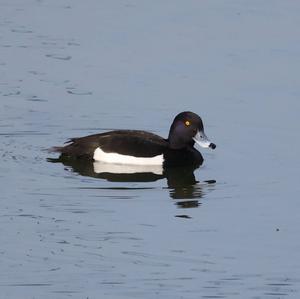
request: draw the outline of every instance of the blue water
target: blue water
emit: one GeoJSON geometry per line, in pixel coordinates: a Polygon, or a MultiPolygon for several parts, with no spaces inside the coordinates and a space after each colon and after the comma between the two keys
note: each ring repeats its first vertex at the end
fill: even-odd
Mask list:
{"type": "Polygon", "coordinates": [[[167,1],[154,3],[147,1],[30,1],[5,0],[0,3],[0,158],[0,298],[197,298],[298,298],[300,289],[300,257],[299,146],[299,68],[299,4],[294,1],[167,1]],[[205,160],[202,168],[179,175],[175,173],[172,182],[164,177],[149,181],[116,181],[95,175],[92,169],[79,170],[77,166],[48,162],[47,158],[56,158],[44,149],[64,143],[69,137],[77,137],[117,128],[144,129],[166,137],[174,115],[185,110],[194,111],[203,117],[206,133],[217,146],[215,151],[201,150],[205,160]],[[216,180],[208,185],[205,180],[216,180]]]}

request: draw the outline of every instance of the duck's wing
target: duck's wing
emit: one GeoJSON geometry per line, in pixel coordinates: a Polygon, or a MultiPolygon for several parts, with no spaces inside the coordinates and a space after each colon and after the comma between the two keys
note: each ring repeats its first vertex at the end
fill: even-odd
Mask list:
{"type": "Polygon", "coordinates": [[[166,140],[159,136],[150,132],[134,130],[119,130],[115,131],[112,131],[100,134],[91,135],[84,137],[70,139],[64,147],[55,147],[50,151],[58,152],[65,156],[93,158],[95,150],[100,147],[105,153],[116,153],[124,155],[128,155],[138,157],[153,157],[164,153],[168,146],[168,142],[166,140]]]}

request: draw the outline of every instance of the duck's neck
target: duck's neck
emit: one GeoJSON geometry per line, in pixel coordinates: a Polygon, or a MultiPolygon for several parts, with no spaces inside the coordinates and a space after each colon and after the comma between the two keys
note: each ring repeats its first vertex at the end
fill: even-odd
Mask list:
{"type": "Polygon", "coordinates": [[[169,134],[168,138],[167,140],[171,149],[178,150],[186,148],[190,148],[194,146],[195,142],[192,140],[189,142],[187,142],[179,136],[175,134],[169,134]]]}

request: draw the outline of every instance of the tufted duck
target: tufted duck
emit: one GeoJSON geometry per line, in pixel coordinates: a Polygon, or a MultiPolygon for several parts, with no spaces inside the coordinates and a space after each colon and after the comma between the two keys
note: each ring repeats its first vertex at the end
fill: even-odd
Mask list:
{"type": "Polygon", "coordinates": [[[205,148],[215,149],[216,145],[208,140],[204,132],[203,123],[200,117],[196,114],[192,112],[182,112],[176,116],[170,128],[168,139],[165,139],[155,134],[149,132],[138,130],[118,130],[76,138],[71,138],[64,147],[52,147],[49,151],[61,153],[60,158],[65,158],[86,159],[108,163],[124,164],[131,165],[160,165],[164,167],[185,166],[191,165],[200,166],[203,162],[203,158],[200,152],[194,148],[195,142],[205,148]]]}

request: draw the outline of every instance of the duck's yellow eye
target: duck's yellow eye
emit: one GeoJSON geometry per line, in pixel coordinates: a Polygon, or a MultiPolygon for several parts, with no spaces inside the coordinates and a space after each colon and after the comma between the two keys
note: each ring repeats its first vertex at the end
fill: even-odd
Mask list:
{"type": "Polygon", "coordinates": [[[190,126],[191,122],[190,124],[190,121],[186,120],[185,123],[186,126],[190,126]]]}

